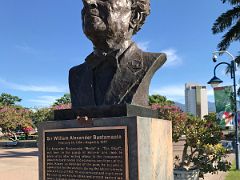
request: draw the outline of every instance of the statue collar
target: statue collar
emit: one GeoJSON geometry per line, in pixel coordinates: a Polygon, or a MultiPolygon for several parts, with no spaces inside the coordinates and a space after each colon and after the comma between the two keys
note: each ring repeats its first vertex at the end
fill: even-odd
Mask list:
{"type": "Polygon", "coordinates": [[[115,61],[116,61],[117,67],[119,67],[119,64],[122,56],[131,49],[135,47],[136,47],[136,45],[135,43],[131,43],[130,46],[124,49],[116,49],[112,50],[107,53],[103,51],[96,49],[85,59],[86,63],[93,69],[97,67],[99,65],[104,61],[109,58],[115,61]]]}

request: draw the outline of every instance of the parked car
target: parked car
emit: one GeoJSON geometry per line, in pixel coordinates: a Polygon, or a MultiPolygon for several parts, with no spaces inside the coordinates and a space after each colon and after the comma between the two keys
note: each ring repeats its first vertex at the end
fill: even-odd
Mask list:
{"type": "Polygon", "coordinates": [[[231,152],[235,149],[233,147],[233,142],[231,141],[222,140],[221,142],[222,146],[231,152]]]}
{"type": "Polygon", "coordinates": [[[16,134],[17,136],[24,135],[24,132],[22,130],[18,130],[17,132],[16,130],[16,134]]]}

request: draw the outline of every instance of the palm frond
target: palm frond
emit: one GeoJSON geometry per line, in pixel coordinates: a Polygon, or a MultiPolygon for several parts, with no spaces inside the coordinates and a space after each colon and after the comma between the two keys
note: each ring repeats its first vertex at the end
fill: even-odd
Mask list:
{"type": "Polygon", "coordinates": [[[236,55],[235,61],[238,65],[239,67],[240,65],[240,53],[237,57],[236,55]]]}
{"type": "Polygon", "coordinates": [[[232,5],[240,4],[240,0],[222,0],[223,3],[226,3],[227,2],[231,4],[232,5]]]}
{"type": "Polygon", "coordinates": [[[218,45],[219,50],[226,50],[230,45],[233,41],[237,41],[240,40],[240,20],[238,20],[238,22],[224,35],[221,41],[218,45]]]}
{"type": "Polygon", "coordinates": [[[226,69],[225,68],[225,73],[228,74],[232,73],[231,72],[231,69],[228,65],[226,69]]]}
{"type": "Polygon", "coordinates": [[[236,21],[239,19],[240,15],[240,6],[237,6],[233,8],[234,9],[229,10],[226,12],[222,14],[218,17],[213,25],[212,30],[213,34],[215,34],[221,32],[222,32],[229,27],[236,21]]]}

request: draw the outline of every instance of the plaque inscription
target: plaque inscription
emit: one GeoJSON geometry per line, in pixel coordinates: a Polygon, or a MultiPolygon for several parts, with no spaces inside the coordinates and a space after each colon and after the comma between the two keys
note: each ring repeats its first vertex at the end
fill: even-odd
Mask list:
{"type": "Polygon", "coordinates": [[[108,127],[86,128],[61,129],[49,130],[44,130],[44,144],[43,151],[44,163],[43,161],[44,176],[45,180],[110,180],[128,180],[128,157],[127,134],[127,127],[123,126],[116,127],[108,127]]]}

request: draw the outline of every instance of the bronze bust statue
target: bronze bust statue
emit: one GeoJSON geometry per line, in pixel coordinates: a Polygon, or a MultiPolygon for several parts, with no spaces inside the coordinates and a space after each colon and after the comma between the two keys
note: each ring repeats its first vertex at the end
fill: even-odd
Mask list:
{"type": "Polygon", "coordinates": [[[162,53],[152,53],[144,52],[138,48],[136,44],[131,39],[132,35],[138,32],[150,12],[150,0],[83,0],[82,19],[82,24],[84,33],[92,42],[95,50],[87,57],[84,63],[70,69],[69,74],[69,84],[72,103],[72,108],[76,108],[86,106],[95,106],[119,104],[123,104],[125,103],[144,106],[148,106],[148,94],[150,81],[153,75],[159,67],[163,65],[166,60],[166,55],[162,53]]]}

